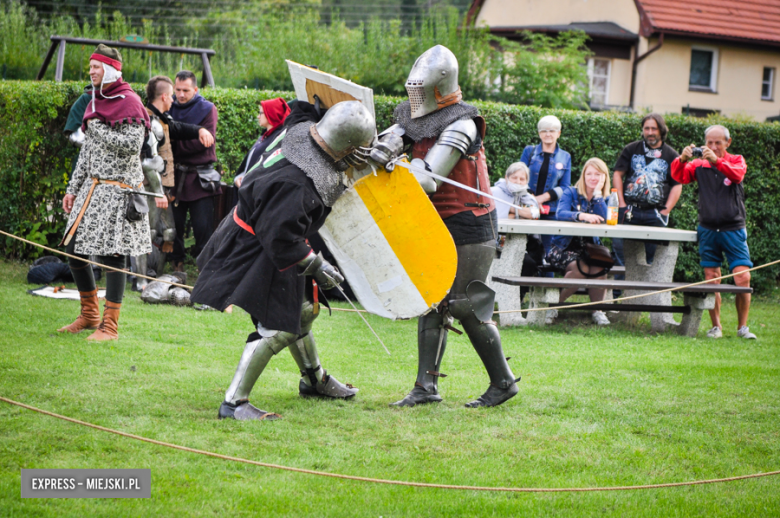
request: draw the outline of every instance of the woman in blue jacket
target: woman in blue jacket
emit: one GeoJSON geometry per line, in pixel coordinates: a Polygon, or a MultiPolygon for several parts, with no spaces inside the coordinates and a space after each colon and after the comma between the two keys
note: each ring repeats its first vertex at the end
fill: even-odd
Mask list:
{"type": "MultiPolygon", "coordinates": [[[[582,174],[576,184],[564,189],[559,199],[555,218],[560,221],[570,221],[594,224],[604,223],[607,215],[606,199],[610,192],[609,170],[604,161],[598,158],[591,158],[584,165],[582,174]]],[[[547,257],[549,263],[565,272],[564,278],[580,278],[591,277],[599,272],[602,268],[590,266],[579,260],[587,239],[596,244],[601,244],[598,237],[591,238],[566,236],[554,236],[547,257]]],[[[594,311],[592,318],[597,325],[606,325],[610,323],[603,311],[594,311]]],[[[600,301],[604,299],[606,289],[589,289],[590,301],[600,301]]],[[[575,287],[561,290],[559,302],[563,302],[577,291],[575,287]]],[[[547,312],[547,321],[554,320],[557,313],[554,309],[547,312]]],[[[598,278],[606,278],[605,275],[598,278]]]]}
{"type": "MultiPolygon", "coordinates": [[[[520,161],[528,165],[530,173],[529,192],[535,195],[542,208],[541,220],[554,220],[563,191],[571,185],[571,155],[557,146],[557,141],[561,134],[561,121],[556,117],[551,115],[540,118],[537,127],[541,142],[537,145],[529,145],[523,151],[520,161]]],[[[542,236],[545,253],[549,253],[551,241],[551,236],[542,236]]]]}

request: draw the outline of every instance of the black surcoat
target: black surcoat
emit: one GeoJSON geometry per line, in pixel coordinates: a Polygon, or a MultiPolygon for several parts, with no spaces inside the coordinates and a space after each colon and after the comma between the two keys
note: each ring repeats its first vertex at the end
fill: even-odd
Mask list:
{"type": "Polygon", "coordinates": [[[197,260],[200,275],[192,293],[192,300],[222,310],[232,304],[241,307],[266,328],[300,334],[301,307],[304,300],[305,278],[299,274],[296,264],[306,257],[311,249],[305,239],[319,230],[330,211],[318,194],[311,179],[297,166],[283,158],[269,167],[258,167],[246,176],[239,191],[239,200],[235,213],[229,213],[221,223],[197,260]],[[254,235],[240,226],[234,216],[254,230],[254,235]]]}

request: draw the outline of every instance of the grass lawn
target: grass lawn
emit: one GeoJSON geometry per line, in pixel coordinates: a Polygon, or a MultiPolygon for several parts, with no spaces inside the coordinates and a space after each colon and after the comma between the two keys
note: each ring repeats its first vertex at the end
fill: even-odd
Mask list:
{"type": "MultiPolygon", "coordinates": [[[[639,327],[596,329],[591,323],[564,322],[544,330],[528,328],[501,330],[504,347],[516,375],[523,376],[518,397],[496,409],[466,409],[462,405],[487,389],[488,378],[465,336],[450,335],[440,387],[445,402],[406,410],[387,407],[412,388],[416,370],[416,324],[367,316],[392,353],[389,358],[355,314],[323,314],[314,325],[324,365],[335,376],[362,389],[353,401],[310,401],[297,396],[298,373],[288,352],[279,353],[256,385],[252,400],[258,407],[283,414],[282,421],[260,422],[217,421],[216,413],[251,328],[247,315],[238,309],[231,314],[143,304],[136,293],[127,292],[120,320],[120,339],[112,343],[89,343],[85,335],[60,335],[55,330],[77,316],[79,303],[28,296],[24,265],[0,261],[0,395],[67,416],[167,442],[265,462],[360,476],[447,484],[528,487],[578,487],[651,484],[715,478],[780,470],[780,323],[777,300],[755,299],[751,314],[751,328],[760,338],[754,342],[736,339],[734,298],[724,297],[724,339],[711,341],[703,337],[709,322],[705,316],[698,338],[650,335],[646,316],[639,327]]],[[[329,479],[228,462],[151,445],[85,428],[0,402],[0,516],[318,516],[716,516],[780,516],[780,476],[704,486],[624,492],[517,494],[408,488],[329,479]],[[20,499],[21,468],[152,468],[152,498],[143,500],[20,499]]]]}

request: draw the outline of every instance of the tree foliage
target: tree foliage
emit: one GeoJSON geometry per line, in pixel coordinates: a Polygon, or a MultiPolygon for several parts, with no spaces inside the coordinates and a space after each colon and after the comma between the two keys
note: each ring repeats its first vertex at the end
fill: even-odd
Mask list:
{"type": "MultiPolygon", "coordinates": [[[[491,35],[486,28],[464,28],[462,16],[457,8],[446,5],[430,9],[413,24],[404,24],[402,19],[374,17],[353,26],[336,10],[329,14],[327,23],[323,23],[321,2],[309,0],[267,0],[243,3],[225,2],[216,7],[200,7],[182,11],[182,18],[138,18],[136,14],[98,9],[91,14],[41,19],[36,12],[18,0],[0,0],[0,29],[4,35],[0,49],[0,65],[5,67],[5,79],[30,79],[34,77],[50,44],[48,36],[55,34],[97,39],[115,40],[130,34],[142,35],[151,43],[214,48],[217,53],[211,64],[216,83],[221,86],[279,90],[292,88],[285,59],[318,66],[323,70],[371,88],[378,94],[403,95],[405,80],[417,56],[436,44],[442,44],[454,52],[460,63],[460,85],[465,98],[490,100],[555,107],[581,107],[587,90],[584,62],[587,52],[584,33],[564,34],[557,38],[528,34],[524,45],[491,35]]],[[[173,75],[182,68],[201,70],[200,56],[154,53],[123,49],[125,79],[141,82],[156,74],[173,75]]],[[[69,44],[66,51],[64,78],[75,81],[86,77],[86,60],[93,49],[69,44]]],[[[45,77],[53,79],[53,64],[45,77]]]]}
{"type": "Polygon", "coordinates": [[[501,42],[505,51],[499,74],[499,91],[491,97],[498,101],[516,104],[534,104],[545,107],[568,108],[587,107],[588,82],[587,69],[583,66],[590,52],[585,45],[588,36],[582,31],[563,32],[556,39],[544,34],[525,31],[523,35],[525,42],[505,41],[501,42]]]}

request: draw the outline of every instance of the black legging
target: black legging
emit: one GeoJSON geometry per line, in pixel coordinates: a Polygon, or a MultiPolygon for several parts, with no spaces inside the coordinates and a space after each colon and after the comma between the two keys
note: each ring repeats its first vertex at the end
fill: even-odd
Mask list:
{"type": "MultiPolygon", "coordinates": [[[[89,292],[96,289],[95,281],[91,265],[81,260],[68,257],[68,264],[70,268],[77,287],[80,292],[89,292]]],[[[106,300],[110,301],[117,304],[121,304],[126,284],[126,273],[110,270],[106,270],[106,300]]],[[[126,268],[127,260],[127,256],[121,255],[114,255],[104,256],[97,256],[97,262],[109,266],[122,269],[126,268]]],[[[67,253],[86,259],[88,259],[87,255],[79,254],[74,251],[77,233],[72,238],[66,248],[67,253]]]]}

